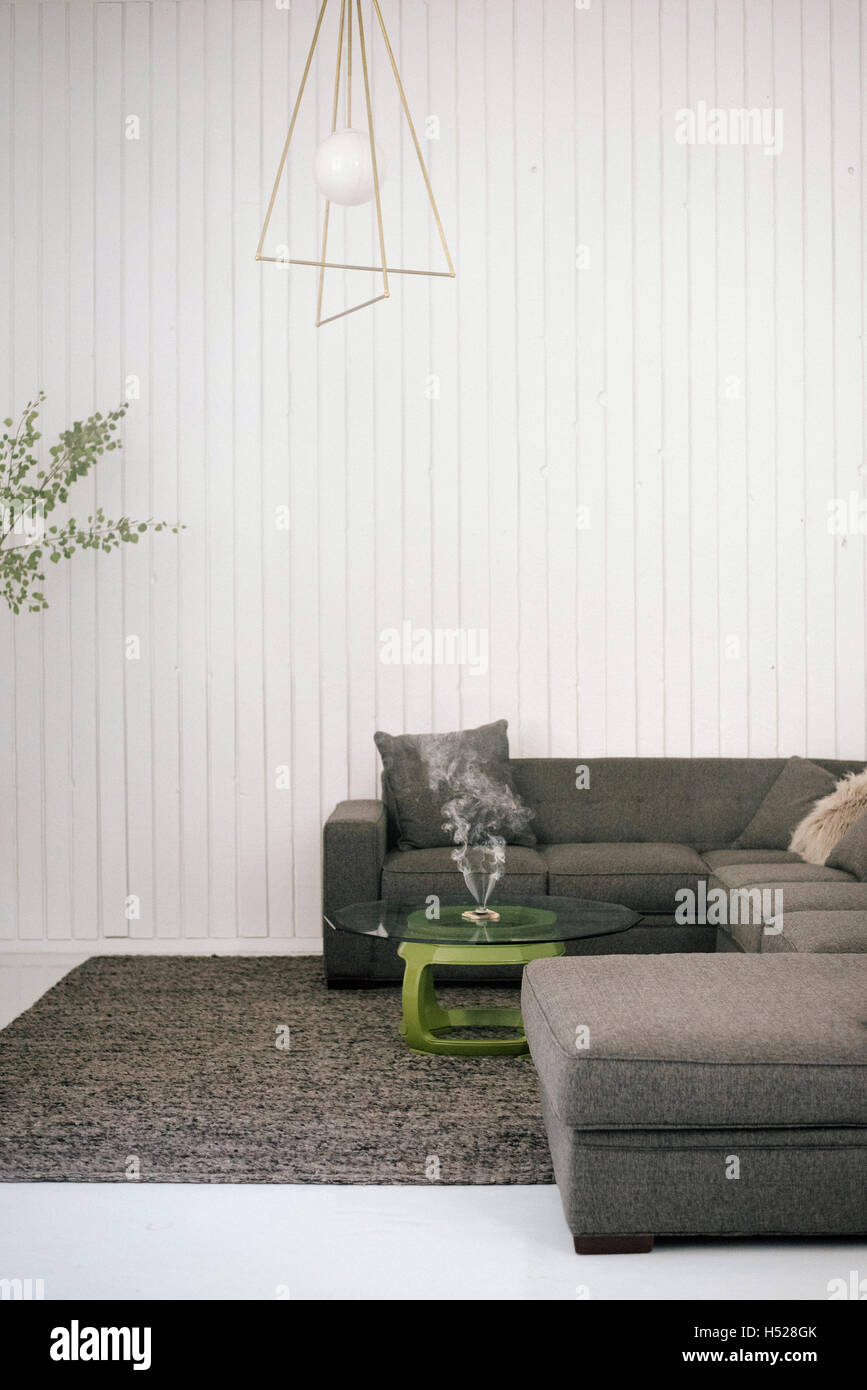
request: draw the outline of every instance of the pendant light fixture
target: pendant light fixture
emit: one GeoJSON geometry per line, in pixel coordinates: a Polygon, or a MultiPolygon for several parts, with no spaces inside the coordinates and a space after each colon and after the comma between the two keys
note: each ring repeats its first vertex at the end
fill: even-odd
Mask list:
{"type": "Polygon", "coordinates": [[[441,271],[392,266],[387,263],[381,203],[381,188],[387,177],[386,161],[375,139],[369,77],[367,45],[360,0],[340,0],[340,9],[330,135],[319,144],[312,161],[315,183],[326,199],[320,259],[306,259],[266,255],[263,250],[300,107],[329,0],[322,1],[264,221],[255,259],[259,261],[319,268],[316,327],[389,298],[389,275],[417,275],[435,278],[454,278],[455,272],[426,167],[378,0],[371,1],[395,80],[448,268],[441,271]],[[339,263],[327,259],[330,212],[332,203],[350,208],[374,201],[380,263],[369,265],[339,263]],[[382,291],[372,298],[322,319],[322,305],[325,271],[330,269],[374,272],[381,276],[382,291]],[[362,73],[366,129],[353,126],[353,2],[355,9],[358,45],[362,73]],[[342,84],[345,92],[345,125],[338,127],[342,84]]]}

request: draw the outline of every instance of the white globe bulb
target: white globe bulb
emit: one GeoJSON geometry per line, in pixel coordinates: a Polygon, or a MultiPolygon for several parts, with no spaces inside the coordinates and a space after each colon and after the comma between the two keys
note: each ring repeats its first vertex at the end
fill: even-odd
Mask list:
{"type": "MultiPolygon", "coordinates": [[[[333,133],[320,144],[315,152],[314,179],[323,195],[332,202],[346,206],[356,206],[368,202],[374,197],[375,189],[369,137],[367,132],[347,128],[333,133]]],[[[380,149],[376,147],[377,172],[380,185],[384,183],[386,175],[385,164],[380,149]]]]}

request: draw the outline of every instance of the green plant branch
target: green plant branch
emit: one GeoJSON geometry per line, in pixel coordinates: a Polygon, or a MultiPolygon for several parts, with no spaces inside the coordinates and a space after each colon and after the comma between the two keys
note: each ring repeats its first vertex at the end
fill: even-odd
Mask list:
{"type": "MultiPolygon", "coordinates": [[[[125,403],[106,415],[99,412],[65,430],[49,451],[52,461],[47,468],[40,467],[35,451],[41,436],[35,425],[45,394],[41,392],[26,405],[13,435],[0,435],[0,463],[2,470],[0,489],[0,596],[14,612],[44,610],[49,605],[42,590],[33,587],[45,581],[44,559],[56,564],[83,549],[98,549],[107,553],[125,543],[137,544],[142,534],[168,529],[177,534],[182,526],[162,521],[137,521],[126,515],[114,520],[106,517],[101,506],[81,526],[73,517],[59,524],[45,525],[45,519],[60,504],[66,504],[75,481],[87,476],[103,454],[121,448],[121,441],[114,437],[129,406],[125,403]],[[37,507],[41,525],[36,532],[13,544],[6,544],[10,536],[17,535],[22,518],[33,519],[37,507]]],[[[3,421],[6,431],[14,425],[11,417],[3,421]]]]}

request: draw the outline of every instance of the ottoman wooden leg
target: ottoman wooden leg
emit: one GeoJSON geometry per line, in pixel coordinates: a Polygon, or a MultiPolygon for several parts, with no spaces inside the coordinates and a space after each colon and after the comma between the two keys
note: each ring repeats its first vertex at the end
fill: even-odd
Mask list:
{"type": "Polygon", "coordinates": [[[575,1252],[580,1255],[626,1254],[647,1253],[653,1249],[654,1235],[630,1235],[622,1236],[605,1235],[601,1236],[573,1236],[575,1252]]]}

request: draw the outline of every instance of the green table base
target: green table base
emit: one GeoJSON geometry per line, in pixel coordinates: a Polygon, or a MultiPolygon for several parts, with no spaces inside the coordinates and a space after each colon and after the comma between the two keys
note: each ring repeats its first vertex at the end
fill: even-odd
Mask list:
{"type": "Polygon", "coordinates": [[[566,948],[562,942],[511,944],[437,944],[402,942],[397,951],[405,961],[400,1032],[409,1048],[414,1052],[459,1056],[519,1056],[529,1052],[519,1008],[467,1009],[442,1009],[436,999],[432,971],[433,964],[479,966],[523,964],[535,959],[563,955],[566,948]],[[444,1037],[451,1029],[478,1027],[507,1027],[515,1030],[515,1037],[473,1039],[444,1037]]]}

